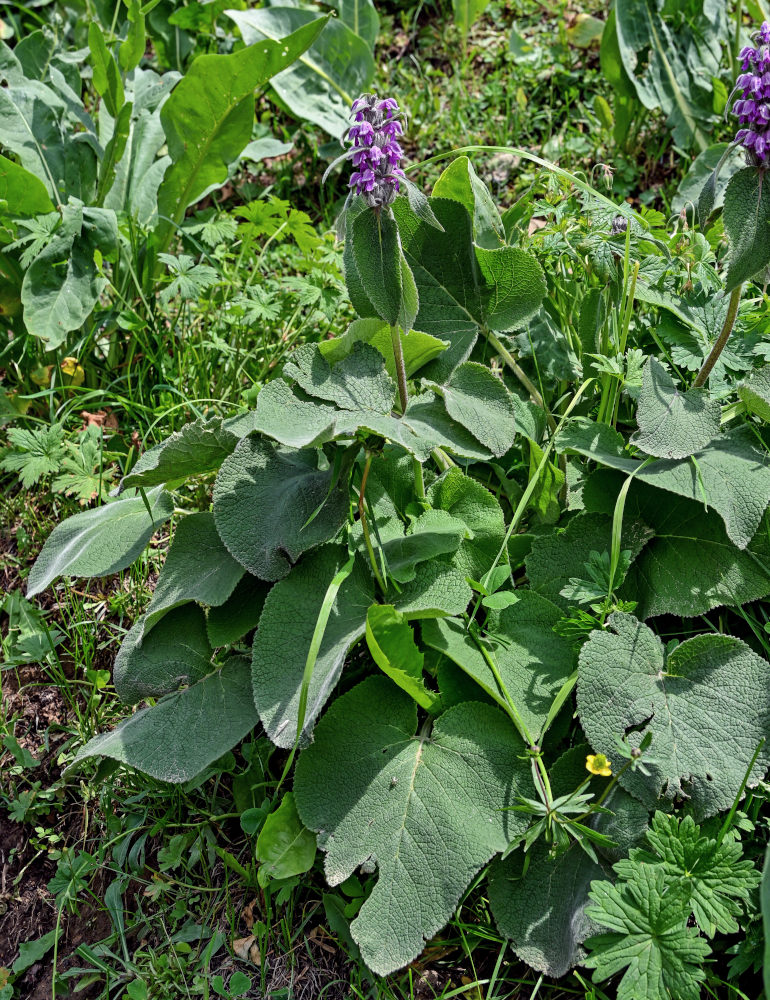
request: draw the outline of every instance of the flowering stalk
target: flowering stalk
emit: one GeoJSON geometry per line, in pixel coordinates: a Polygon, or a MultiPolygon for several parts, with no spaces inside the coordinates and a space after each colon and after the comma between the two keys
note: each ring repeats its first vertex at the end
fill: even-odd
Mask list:
{"type": "Polygon", "coordinates": [[[754,37],[755,45],[744,47],[740,53],[743,71],[736,83],[736,88],[743,93],[734,103],[732,110],[743,127],[737,132],[735,141],[745,148],[747,161],[750,166],[766,168],[770,157],[770,22],[764,22],[754,37]]]}
{"type": "Polygon", "coordinates": [[[375,94],[364,94],[353,102],[351,116],[354,122],[348,130],[346,137],[353,145],[347,156],[356,169],[351,176],[349,183],[351,190],[363,198],[370,207],[377,209],[391,205],[395,199],[400,187],[400,182],[405,176],[401,166],[403,152],[396,138],[403,133],[398,103],[392,98],[379,99],[375,94]]]}

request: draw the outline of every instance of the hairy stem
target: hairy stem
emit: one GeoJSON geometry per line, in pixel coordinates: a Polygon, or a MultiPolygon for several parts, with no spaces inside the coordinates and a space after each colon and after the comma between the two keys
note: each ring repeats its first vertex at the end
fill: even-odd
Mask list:
{"type": "Polygon", "coordinates": [[[375,553],[372,544],[365,509],[365,491],[372,460],[372,453],[367,451],[365,466],[363,472],[359,494],[358,509],[365,545],[374,576],[383,593],[385,592],[385,585],[378,567],[375,553]]]}
{"type": "Polygon", "coordinates": [[[406,412],[408,398],[406,372],[403,351],[399,329],[397,325],[391,325],[391,335],[393,348],[401,409],[402,415],[406,412]]]}
{"type": "Polygon", "coordinates": [[[731,293],[728,310],[723,327],[707,358],[693,383],[693,387],[702,387],[708,378],[728,340],[734,326],[740,303],[742,285],[738,285],[731,293]]]}
{"type": "Polygon", "coordinates": [[[533,403],[543,409],[550,429],[554,430],[556,426],[554,419],[544,402],[542,395],[520,366],[514,357],[504,346],[494,333],[487,331],[486,337],[490,344],[503,360],[529,394],[533,403]]]}

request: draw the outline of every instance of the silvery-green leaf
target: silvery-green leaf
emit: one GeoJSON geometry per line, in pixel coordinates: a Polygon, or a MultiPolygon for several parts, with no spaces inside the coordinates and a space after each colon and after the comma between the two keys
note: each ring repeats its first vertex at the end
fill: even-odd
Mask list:
{"type": "Polygon", "coordinates": [[[229,552],[252,574],[268,581],[282,579],[304,552],[329,540],[335,535],[347,517],[349,504],[347,493],[339,484],[332,486],[333,470],[318,470],[318,455],[311,451],[282,451],[261,438],[250,436],[241,440],[233,453],[225,460],[215,482],[213,509],[217,530],[229,552]]]}
{"type": "MultiPolygon", "coordinates": [[[[704,634],[684,641],[667,656],[661,639],[631,615],[615,613],[608,619],[609,631],[594,631],[580,652],[577,691],[578,714],[592,750],[606,755],[616,772],[623,764],[615,740],[625,736],[632,747],[639,744],[647,732],[653,734],[646,776],[639,770],[626,770],[620,778],[621,785],[651,808],[682,797],[696,818],[705,818],[731,806],[760,741],[770,734],[770,665],[741,640],[723,634],[704,634]]],[[[748,779],[752,788],[764,775],[770,756],[763,749],[748,779]]]]}
{"type": "Polygon", "coordinates": [[[96,508],[74,514],[57,525],[46,541],[30,572],[27,587],[27,597],[43,592],[59,576],[108,576],[128,566],[141,554],[151,537],[172,514],[173,504],[170,495],[158,488],[147,493],[149,512],[142,497],[137,495],[113,501],[96,508]]]}
{"type": "Polygon", "coordinates": [[[671,376],[656,358],[650,357],[644,370],[636,417],[639,429],[631,441],[648,455],[672,459],[685,458],[698,452],[712,441],[720,432],[721,409],[717,400],[711,400],[706,389],[693,389],[681,392],[671,376]]]}
{"type": "Polygon", "coordinates": [[[248,661],[240,656],[228,660],[221,669],[208,674],[188,687],[169,695],[152,707],[143,709],[128,717],[113,730],[94,737],[77,754],[69,768],[74,768],[84,759],[95,756],[106,756],[144,772],[162,781],[178,783],[191,779],[246,736],[259,721],[251,695],[248,661]]]}
{"type": "Polygon", "coordinates": [[[298,811],[305,825],[325,833],[325,872],[330,885],[340,884],[371,859],[379,873],[374,889],[350,927],[365,962],[378,975],[386,975],[414,960],[430,937],[446,925],[471,878],[526,825],[526,818],[506,809],[530,780],[528,764],[521,759],[522,744],[507,718],[497,708],[472,702],[450,709],[436,721],[431,733],[418,732],[416,704],[385,677],[371,677],[336,701],[316,728],[314,743],[299,756],[294,789],[298,811]],[[442,847],[438,855],[433,848],[439,837],[442,847]]]}

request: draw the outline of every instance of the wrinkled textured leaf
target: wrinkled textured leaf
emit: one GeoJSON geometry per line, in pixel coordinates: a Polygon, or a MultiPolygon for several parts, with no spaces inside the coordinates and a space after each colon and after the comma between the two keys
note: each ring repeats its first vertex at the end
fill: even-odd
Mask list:
{"type": "Polygon", "coordinates": [[[182,684],[189,685],[200,680],[211,671],[211,648],[207,637],[205,615],[198,605],[191,604],[171,610],[156,626],[149,635],[145,635],[145,617],[140,618],[125,637],[115,661],[113,679],[116,690],[121,700],[132,705],[149,697],[156,698],[177,690],[182,684]]]}
{"type": "Polygon", "coordinates": [[[486,284],[484,292],[484,316],[486,325],[493,331],[511,331],[518,328],[538,311],[546,292],[546,284],[540,264],[534,256],[518,248],[506,246],[491,250],[476,247],[475,252],[481,274],[486,284]]]}
{"type": "MultiPolygon", "coordinates": [[[[651,762],[645,765],[650,775],[628,770],[620,778],[621,785],[652,808],[661,800],[671,802],[681,795],[696,818],[704,818],[730,807],[759,742],[770,734],[770,665],[736,637],[708,633],[685,641],[666,657],[661,639],[631,615],[615,613],[608,618],[609,632],[594,632],[580,652],[577,695],[578,711],[584,731],[594,751],[604,753],[618,771],[623,762],[616,749],[616,739],[626,734],[631,745],[638,745],[647,730],[652,731],[651,762]]],[[[761,779],[770,758],[763,749],[750,776],[749,787],[761,779]]]]}
{"type": "MultiPolygon", "coordinates": [[[[396,377],[395,364],[390,327],[379,318],[355,319],[342,336],[320,342],[317,347],[330,364],[335,364],[348,355],[356,343],[363,342],[370,344],[385,358],[387,370],[392,379],[396,377]]],[[[401,341],[407,377],[411,378],[414,374],[444,351],[448,345],[448,339],[441,340],[419,331],[412,330],[401,334],[401,341]]]]}
{"type": "Polygon", "coordinates": [[[437,694],[427,688],[423,679],[424,655],[417,647],[413,630],[404,617],[393,606],[375,604],[369,608],[366,621],[366,641],[372,657],[383,672],[423,708],[433,712],[440,703],[437,694]]]}
{"type": "Polygon", "coordinates": [[[356,343],[345,357],[331,365],[317,345],[303,345],[292,354],[290,360],[284,367],[284,375],[294,379],[308,395],[348,410],[367,409],[382,413],[389,413],[395,401],[396,385],[386,371],[385,360],[380,352],[367,343],[356,343]]]}
{"type": "MultiPolygon", "coordinates": [[[[253,644],[253,681],[254,699],[267,734],[279,746],[292,747],[297,734],[299,697],[308,653],[316,624],[329,584],[347,558],[346,551],[339,546],[326,546],[302,560],[286,578],[274,586],[268,595],[253,644]],[[291,609],[290,628],[287,623],[287,609],[291,609]]],[[[342,584],[333,605],[310,681],[303,732],[309,734],[317,717],[338,681],[348,649],[363,637],[367,611],[374,598],[373,585],[369,573],[357,564],[353,572],[342,584]]]]}
{"type": "Polygon", "coordinates": [[[766,422],[770,422],[770,367],[765,367],[754,373],[738,386],[738,394],[750,412],[757,415],[766,422]]]}
{"type": "Polygon", "coordinates": [[[710,399],[707,390],[693,389],[686,392],[680,392],[673,379],[658,360],[651,356],[645,367],[636,416],[639,429],[631,441],[648,455],[672,459],[681,459],[699,452],[719,434],[721,411],[718,401],[710,399]]]}
{"type": "Polygon", "coordinates": [[[465,475],[459,468],[452,468],[432,484],[427,493],[428,500],[433,507],[446,511],[462,521],[468,529],[468,534],[453,557],[452,564],[473,580],[480,580],[493,564],[503,542],[505,531],[503,511],[494,495],[477,480],[465,475]]]}
{"type": "Polygon", "coordinates": [[[392,326],[398,323],[402,307],[403,288],[398,230],[390,213],[368,210],[357,215],[352,224],[352,248],[357,272],[365,293],[380,317],[392,326]]]}
{"type": "Polygon", "coordinates": [[[755,168],[744,168],[732,177],[725,191],[723,218],[726,233],[730,241],[730,251],[727,274],[725,281],[725,291],[730,292],[740,284],[763,271],[770,263],[770,185],[763,182],[764,174],[755,168]]]}
{"type": "Polygon", "coordinates": [[[456,367],[445,386],[435,388],[443,398],[448,413],[496,456],[501,456],[512,446],[515,434],[515,411],[508,388],[486,366],[472,362],[467,362],[456,367]]]}
{"type": "Polygon", "coordinates": [[[439,560],[418,564],[415,580],[402,586],[399,595],[393,597],[394,606],[409,619],[433,618],[460,614],[465,611],[472,598],[473,593],[462,572],[450,565],[439,560]]]}
{"type": "Polygon", "coordinates": [[[144,619],[144,635],[171,609],[189,601],[211,606],[221,605],[229,598],[244,573],[243,567],[230,556],[217,532],[212,513],[205,512],[190,515],[181,519],[176,527],[173,540],[159,577],[144,619]]]}
{"type": "Polygon", "coordinates": [[[476,173],[468,157],[461,155],[451,162],[435,183],[432,193],[433,197],[449,199],[460,202],[467,210],[473,221],[473,239],[478,246],[489,250],[497,248],[505,243],[505,233],[498,209],[487,187],[476,173]]]}
{"type": "Polygon", "coordinates": [[[498,928],[508,938],[516,955],[534,969],[556,979],[564,975],[586,955],[581,943],[597,928],[585,914],[588,903],[588,892],[591,881],[605,877],[604,870],[575,845],[554,860],[549,857],[545,847],[538,845],[529,853],[529,865],[522,876],[522,854],[516,851],[503,861],[496,862],[491,869],[489,891],[491,908],[498,928]]]}
{"type": "Polygon", "coordinates": [[[27,587],[27,597],[43,592],[58,576],[105,576],[115,573],[129,565],[140,555],[152,535],[173,513],[172,497],[158,489],[148,492],[147,499],[151,516],[141,496],[127,497],[90,510],[77,513],[57,525],[46,541],[30,572],[27,587]]]}
{"type": "Polygon", "coordinates": [[[316,728],[315,742],[301,754],[295,777],[295,795],[300,818],[312,829],[325,831],[326,875],[331,886],[340,884],[370,858],[379,867],[378,881],[350,929],[368,966],[379,975],[389,974],[415,958],[427,940],[447,923],[471,877],[527,825],[522,817],[506,809],[529,780],[529,766],[519,758],[523,747],[510,722],[495,707],[474,703],[453,707],[437,721],[430,736],[417,730],[417,706],[386,678],[372,677],[337,700],[316,728]],[[438,855],[433,847],[438,837],[443,845],[438,855]]]}
{"type": "MultiPolygon", "coordinates": [[[[519,600],[499,613],[487,636],[479,639],[494,662],[507,692],[535,742],[539,740],[554,698],[574,669],[574,654],[570,643],[553,632],[553,625],[562,617],[558,608],[532,592],[522,591],[519,600]]],[[[450,658],[467,673],[504,709],[508,702],[477,642],[468,632],[462,622],[452,618],[425,622],[422,632],[424,642],[450,658]]]]}
{"type": "Polygon", "coordinates": [[[753,433],[745,426],[737,427],[718,437],[691,458],[680,460],[659,460],[641,470],[638,460],[625,457],[623,438],[606,425],[579,418],[570,422],[557,439],[557,449],[576,452],[609,467],[628,473],[635,472],[638,480],[693,500],[698,500],[717,511],[723,519],[729,537],[740,548],[745,548],[756,532],[770,500],[770,464],[762,453],[755,447],[753,433]],[[751,491],[745,488],[748,481],[752,483],[751,491]]]}
{"type": "Polygon", "coordinates": [[[270,585],[249,574],[244,575],[231,595],[222,605],[211,607],[207,617],[207,632],[209,641],[213,647],[232,645],[257,626],[270,585]]]}
{"type": "Polygon", "coordinates": [[[69,767],[73,768],[87,757],[106,756],[142,771],[160,780],[177,783],[189,780],[240,741],[259,722],[251,695],[248,660],[234,656],[223,667],[153,706],[136,712],[113,730],[96,736],[80,750],[69,767]]]}
{"type": "Polygon", "coordinates": [[[248,437],[241,440],[234,452],[225,460],[215,482],[213,510],[216,527],[227,549],[250,573],[264,580],[277,580],[285,576],[303,552],[332,539],[347,518],[349,501],[339,484],[332,488],[332,471],[318,471],[316,452],[286,452],[277,450],[270,442],[256,437],[248,437]]]}
{"type": "Polygon", "coordinates": [[[220,418],[215,417],[207,420],[199,419],[183,426],[181,430],[173,433],[141,456],[128,474],[120,481],[119,494],[129,487],[147,487],[185,479],[216,470],[237,445],[240,435],[229,431],[220,418]]]}

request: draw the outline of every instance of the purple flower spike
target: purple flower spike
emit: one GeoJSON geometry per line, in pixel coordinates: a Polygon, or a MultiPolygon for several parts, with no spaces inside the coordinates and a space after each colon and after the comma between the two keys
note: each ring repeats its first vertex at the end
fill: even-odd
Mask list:
{"type": "Polygon", "coordinates": [[[736,89],[742,92],[733,105],[732,112],[738,117],[741,127],[736,135],[735,142],[744,147],[749,165],[766,168],[770,160],[770,22],[764,22],[758,32],[753,36],[755,45],[744,47],[740,53],[742,72],[737,81],[736,89]]]}
{"type": "Polygon", "coordinates": [[[398,193],[403,172],[400,168],[403,152],[396,138],[403,133],[399,105],[394,98],[379,99],[375,94],[364,94],[353,102],[351,113],[352,124],[345,137],[353,144],[348,156],[356,170],[352,174],[348,184],[354,193],[363,197],[370,207],[379,208],[392,204],[398,193]]]}

